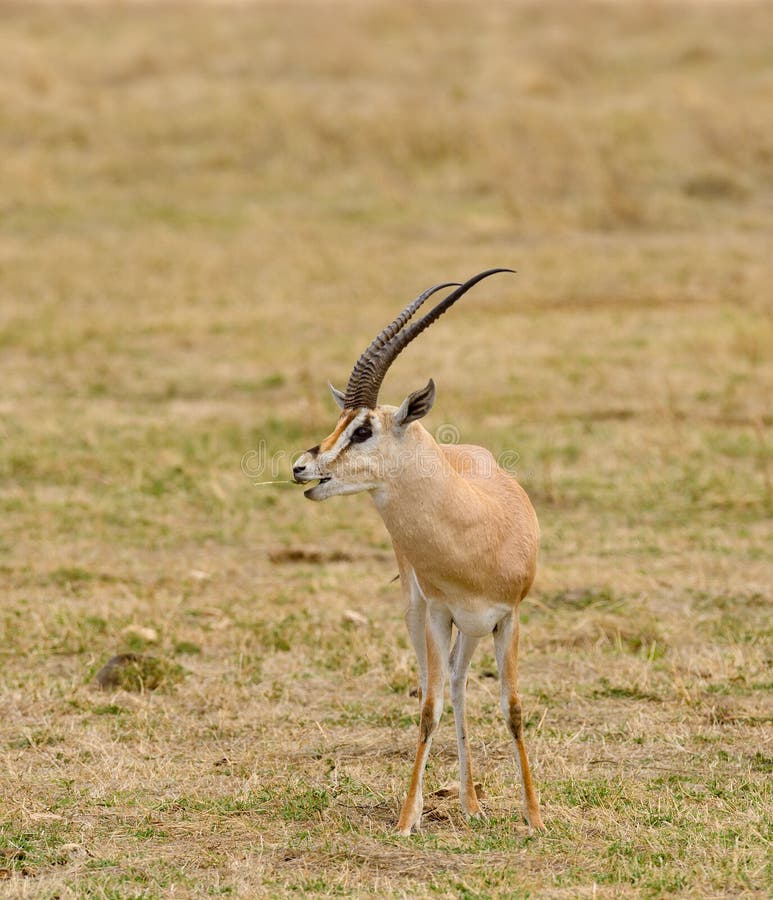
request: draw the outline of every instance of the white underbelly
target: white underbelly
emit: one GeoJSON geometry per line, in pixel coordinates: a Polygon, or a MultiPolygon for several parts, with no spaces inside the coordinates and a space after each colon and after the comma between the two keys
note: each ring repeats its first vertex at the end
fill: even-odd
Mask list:
{"type": "Polygon", "coordinates": [[[411,570],[413,590],[424,599],[429,608],[438,608],[447,610],[458,631],[473,637],[484,637],[492,632],[494,628],[504,617],[513,612],[513,605],[505,603],[493,603],[483,598],[475,598],[467,599],[463,602],[453,599],[441,599],[437,597],[428,596],[420,586],[415,570],[411,570]]]}
{"type": "Polygon", "coordinates": [[[497,623],[512,611],[512,606],[501,604],[490,605],[481,603],[478,607],[477,603],[471,606],[451,603],[442,603],[448,610],[457,629],[464,634],[474,637],[484,637],[492,632],[497,623]]]}

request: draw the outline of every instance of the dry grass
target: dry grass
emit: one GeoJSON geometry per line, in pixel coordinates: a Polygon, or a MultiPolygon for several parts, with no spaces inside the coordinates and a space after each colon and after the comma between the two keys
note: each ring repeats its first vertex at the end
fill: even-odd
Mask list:
{"type": "MultiPolygon", "coordinates": [[[[4,896],[319,895],[504,896],[766,896],[765,850],[770,837],[770,638],[772,485],[773,10],[769,4],[574,4],[548,4],[70,5],[0,6],[0,341],[3,382],[0,397],[0,670],[0,892],[4,896]],[[549,833],[535,839],[520,822],[513,759],[497,709],[490,647],[476,658],[470,685],[473,745],[489,821],[467,826],[453,797],[431,796],[423,835],[403,840],[392,833],[415,742],[414,675],[387,538],[366,497],[310,505],[290,486],[255,487],[239,466],[248,449],[288,453],[318,441],[335,418],[324,380],[342,384],[362,344],[407,297],[440,278],[460,278],[492,264],[518,267],[518,280],[488,283],[390,373],[384,397],[394,401],[432,374],[440,389],[429,427],[452,421],[466,440],[519,452],[518,472],[539,510],[545,539],[539,581],[524,610],[522,683],[531,751],[549,833]],[[95,674],[118,652],[155,657],[168,665],[154,692],[99,692],[95,674]]],[[[454,731],[445,717],[429,769],[430,792],[455,780],[454,731]]]]}

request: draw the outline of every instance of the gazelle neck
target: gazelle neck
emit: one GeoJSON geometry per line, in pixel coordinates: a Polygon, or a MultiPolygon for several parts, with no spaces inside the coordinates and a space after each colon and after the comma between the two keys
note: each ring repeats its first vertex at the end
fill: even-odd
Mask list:
{"type": "Polygon", "coordinates": [[[460,479],[449,463],[448,459],[432,437],[419,422],[411,425],[411,439],[384,485],[372,494],[374,502],[394,542],[406,547],[431,544],[438,538],[438,524],[448,513],[448,498],[460,479]]]}

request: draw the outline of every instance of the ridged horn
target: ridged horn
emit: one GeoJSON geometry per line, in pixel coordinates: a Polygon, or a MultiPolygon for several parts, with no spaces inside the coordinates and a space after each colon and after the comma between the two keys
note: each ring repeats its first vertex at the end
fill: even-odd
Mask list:
{"type": "MultiPolygon", "coordinates": [[[[359,401],[368,395],[367,386],[371,382],[376,371],[378,355],[388,343],[405,325],[426,300],[435,293],[445,288],[459,286],[458,282],[438,284],[424,291],[418,296],[388,325],[381,331],[361,355],[354,367],[347,383],[344,408],[356,408],[370,404],[359,401]]],[[[375,403],[368,408],[374,408],[375,403]]]]}
{"type": "Polygon", "coordinates": [[[494,268],[480,273],[459,286],[420,319],[409,325],[405,324],[424,301],[433,293],[445,287],[454,286],[454,283],[438,285],[416,298],[371,344],[357,362],[347,385],[345,407],[351,409],[365,407],[373,409],[377,404],[380,387],[389,368],[401,351],[420,334],[431,325],[471,288],[484,279],[494,274],[515,271],[507,268],[494,268]]]}

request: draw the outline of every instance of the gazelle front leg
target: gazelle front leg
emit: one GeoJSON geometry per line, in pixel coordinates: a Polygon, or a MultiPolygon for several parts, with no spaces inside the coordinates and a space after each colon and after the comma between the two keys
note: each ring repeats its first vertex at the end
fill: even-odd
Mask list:
{"type": "Polygon", "coordinates": [[[494,630],[495,649],[501,685],[501,706],[506,722],[515,742],[516,756],[520,771],[524,794],[524,814],[530,826],[537,830],[546,830],[540,815],[539,805],[532,780],[523,734],[522,713],[517,687],[518,630],[517,611],[508,615],[499,622],[494,630]]]}
{"type": "Polygon", "coordinates": [[[406,606],[405,613],[405,620],[411,642],[415,652],[419,673],[419,700],[420,706],[427,691],[427,645],[426,630],[427,626],[426,601],[419,587],[412,569],[405,568],[405,574],[401,566],[401,577],[407,581],[404,592],[406,606]]]}
{"type": "Polygon", "coordinates": [[[430,608],[426,623],[427,671],[426,689],[422,701],[417,750],[407,797],[403,805],[397,827],[400,834],[409,835],[413,827],[419,828],[423,804],[422,784],[424,771],[431,746],[432,738],[440,719],[443,705],[445,678],[447,673],[451,632],[451,617],[445,610],[430,608]]]}
{"type": "Polygon", "coordinates": [[[480,639],[458,632],[451,655],[451,669],[450,682],[458,749],[460,784],[460,800],[463,812],[467,817],[480,815],[481,811],[474,786],[470,756],[466,712],[466,690],[468,674],[471,658],[480,639]]]}

